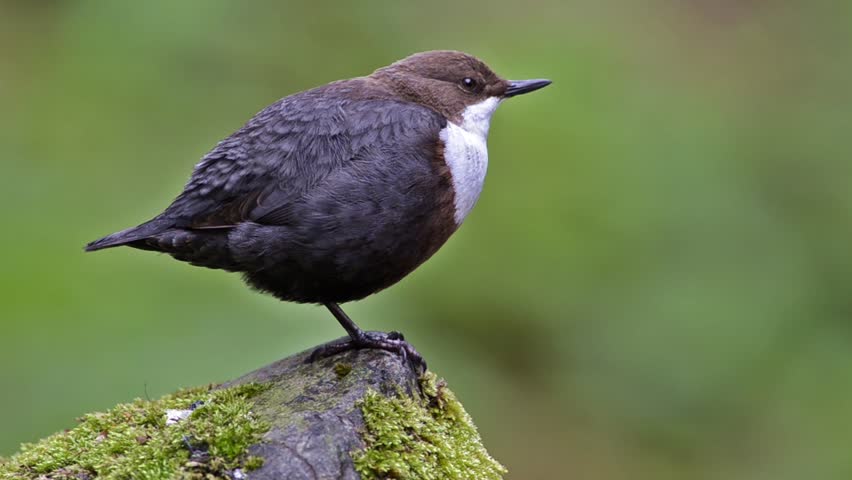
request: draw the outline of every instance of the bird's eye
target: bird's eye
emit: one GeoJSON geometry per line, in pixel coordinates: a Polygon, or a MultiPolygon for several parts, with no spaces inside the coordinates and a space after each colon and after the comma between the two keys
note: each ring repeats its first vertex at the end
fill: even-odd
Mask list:
{"type": "Polygon", "coordinates": [[[465,77],[462,81],[463,86],[468,90],[472,90],[476,88],[477,84],[476,80],[473,80],[475,79],[469,77],[465,77]]]}

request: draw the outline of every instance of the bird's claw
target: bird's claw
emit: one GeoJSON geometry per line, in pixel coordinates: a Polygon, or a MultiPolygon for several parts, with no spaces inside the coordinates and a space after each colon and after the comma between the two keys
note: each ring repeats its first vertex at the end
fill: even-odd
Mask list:
{"type": "Polygon", "coordinates": [[[419,375],[426,371],[426,362],[413,346],[404,340],[404,336],[398,332],[383,332],[369,331],[363,333],[357,338],[338,343],[324,345],[317,348],[309,355],[306,361],[308,363],[350,350],[370,349],[378,349],[388,351],[400,355],[403,361],[409,364],[419,375]]]}

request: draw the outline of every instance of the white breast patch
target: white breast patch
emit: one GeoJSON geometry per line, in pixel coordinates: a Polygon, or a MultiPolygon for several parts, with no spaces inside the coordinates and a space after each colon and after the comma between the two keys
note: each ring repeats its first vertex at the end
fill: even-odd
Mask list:
{"type": "Polygon", "coordinates": [[[455,220],[457,225],[461,224],[475,204],[482,190],[488,163],[487,140],[490,118],[501,101],[495,97],[490,97],[484,101],[466,108],[462,116],[463,120],[460,126],[449,121],[446,126],[440,133],[440,137],[444,144],[444,156],[452,177],[455,196],[455,220]]]}

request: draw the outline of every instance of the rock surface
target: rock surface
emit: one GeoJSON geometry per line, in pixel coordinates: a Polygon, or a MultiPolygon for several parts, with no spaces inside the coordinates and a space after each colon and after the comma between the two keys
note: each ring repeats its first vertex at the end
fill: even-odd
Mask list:
{"type": "Polygon", "coordinates": [[[421,374],[399,356],[378,349],[346,352],[308,363],[309,351],[276,362],[223,385],[185,389],[156,400],[136,400],[81,417],[76,427],[57,433],[35,443],[23,445],[21,451],[7,459],[0,458],[0,479],[31,480],[76,480],[144,478],[154,480],[374,479],[501,480],[506,470],[488,454],[470,417],[443,381],[430,372],[421,374]]]}
{"type": "Polygon", "coordinates": [[[334,479],[357,480],[361,478],[355,469],[351,454],[366,447],[363,439],[364,423],[358,403],[371,389],[387,396],[395,396],[399,390],[409,395],[419,396],[418,374],[398,356],[381,350],[363,350],[347,352],[307,364],[308,351],[278,361],[223,385],[227,387],[251,382],[263,384],[272,383],[271,387],[256,397],[254,412],[271,425],[262,443],[251,448],[250,453],[264,458],[263,467],[249,473],[250,479],[334,479]]]}

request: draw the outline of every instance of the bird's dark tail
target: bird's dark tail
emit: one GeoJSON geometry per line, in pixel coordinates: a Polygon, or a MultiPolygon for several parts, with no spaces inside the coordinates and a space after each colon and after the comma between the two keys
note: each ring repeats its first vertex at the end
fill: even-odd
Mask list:
{"type": "Polygon", "coordinates": [[[85,250],[86,252],[125,245],[156,235],[173,226],[174,223],[162,218],[156,218],[136,227],[129,228],[94,241],[86,245],[85,250]]]}

